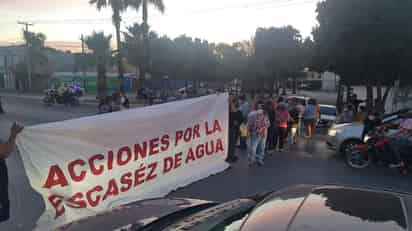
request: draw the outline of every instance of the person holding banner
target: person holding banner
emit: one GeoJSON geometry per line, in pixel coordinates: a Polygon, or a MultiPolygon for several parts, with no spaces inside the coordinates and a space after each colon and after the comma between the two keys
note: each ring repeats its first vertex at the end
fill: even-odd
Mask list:
{"type": "Polygon", "coordinates": [[[239,110],[239,103],[237,99],[236,98],[232,98],[229,103],[230,103],[229,122],[229,143],[228,156],[226,160],[228,163],[235,162],[236,162],[238,158],[235,153],[236,149],[236,144],[239,138],[240,128],[241,123],[242,124],[243,120],[243,116],[241,112],[239,110]]]}
{"type": "Polygon", "coordinates": [[[15,141],[18,134],[23,130],[23,126],[16,123],[12,125],[10,137],[7,142],[3,144],[0,144],[0,223],[9,220],[9,212],[10,206],[9,208],[8,187],[8,177],[7,168],[5,160],[11,153],[15,147],[15,141]]]}

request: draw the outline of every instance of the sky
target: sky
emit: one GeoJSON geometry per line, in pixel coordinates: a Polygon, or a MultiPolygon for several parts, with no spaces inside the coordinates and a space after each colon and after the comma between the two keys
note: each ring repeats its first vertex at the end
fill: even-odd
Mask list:
{"type": "MultiPolygon", "coordinates": [[[[264,27],[292,25],[299,30],[303,36],[310,36],[312,28],[316,23],[316,0],[210,0],[206,1],[194,0],[163,0],[167,11],[162,15],[153,8],[149,8],[149,22],[151,29],[162,35],[166,35],[173,38],[183,34],[207,40],[211,42],[217,42],[232,43],[238,41],[248,40],[253,37],[254,33],[258,27],[264,27]]],[[[100,12],[88,4],[89,0],[72,0],[68,1],[52,0],[0,0],[0,45],[22,42],[22,25],[18,25],[16,21],[25,21],[34,22],[35,25],[28,28],[32,31],[45,33],[49,45],[64,50],[79,50],[81,46],[79,38],[82,34],[87,35],[94,31],[104,31],[110,34],[114,34],[114,28],[111,22],[111,9],[104,9],[100,12]]],[[[126,27],[136,22],[141,23],[141,11],[137,12],[130,9],[123,14],[122,31],[126,31],[126,27]]]]}

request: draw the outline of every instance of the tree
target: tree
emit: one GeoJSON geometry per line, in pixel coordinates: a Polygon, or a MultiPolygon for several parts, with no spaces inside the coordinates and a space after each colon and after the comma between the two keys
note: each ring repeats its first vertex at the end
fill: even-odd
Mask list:
{"type": "Polygon", "coordinates": [[[164,6],[163,0],[126,0],[126,5],[131,7],[138,11],[142,8],[142,14],[143,24],[142,24],[144,31],[143,37],[144,47],[145,63],[141,67],[141,74],[144,76],[146,72],[148,72],[149,67],[151,64],[150,49],[149,44],[150,46],[149,38],[149,34],[148,13],[148,6],[149,4],[153,5],[156,9],[163,13],[165,9],[165,4],[164,6]]]}
{"type": "Polygon", "coordinates": [[[291,26],[277,28],[273,27],[269,28],[258,28],[255,34],[254,42],[255,50],[254,58],[256,64],[260,64],[260,69],[264,70],[259,74],[264,77],[262,83],[265,84],[265,79],[271,79],[271,87],[275,84],[277,85],[276,89],[278,90],[281,83],[285,89],[288,78],[296,79],[298,72],[302,71],[306,63],[303,50],[304,46],[300,32],[291,26]]]}
{"type": "Polygon", "coordinates": [[[104,32],[93,32],[92,35],[86,37],[85,42],[86,46],[91,50],[94,57],[96,61],[97,73],[97,83],[98,95],[99,99],[104,99],[107,94],[106,71],[106,67],[111,58],[111,52],[110,43],[112,36],[110,35],[105,36],[104,32]]]}
{"type": "Polygon", "coordinates": [[[44,53],[46,37],[43,33],[36,33],[23,30],[23,37],[27,46],[27,58],[24,62],[26,65],[27,70],[26,71],[28,77],[24,79],[20,78],[20,88],[24,90],[27,88],[24,86],[28,86],[29,90],[32,90],[32,85],[31,81],[32,75],[36,68],[47,64],[48,62],[47,56],[44,53]]]}
{"type": "Polygon", "coordinates": [[[217,75],[219,80],[227,81],[231,81],[235,79],[244,79],[245,68],[247,67],[248,55],[242,47],[240,43],[236,43],[232,45],[226,44],[217,44],[215,50],[215,54],[217,58],[217,64],[218,62],[217,71],[217,75]]]}
{"type": "Polygon", "coordinates": [[[134,65],[136,68],[136,76],[139,76],[140,71],[140,67],[143,65],[144,61],[144,45],[143,47],[144,40],[143,42],[144,36],[144,28],[142,24],[141,24],[136,23],[131,26],[127,27],[127,32],[124,33],[124,36],[125,40],[123,45],[125,57],[126,57],[130,64],[134,65]]]}
{"type": "Polygon", "coordinates": [[[118,72],[120,80],[120,92],[124,92],[124,88],[123,79],[124,77],[123,58],[121,46],[120,27],[121,19],[122,21],[121,15],[127,8],[127,2],[124,0],[91,0],[88,2],[92,5],[96,5],[97,10],[99,10],[99,11],[103,8],[107,7],[111,7],[113,13],[112,18],[113,25],[115,26],[116,34],[117,53],[116,56],[117,58],[118,72]]]}
{"type": "Polygon", "coordinates": [[[366,86],[367,94],[367,106],[371,108],[375,106],[382,110],[383,105],[395,80],[400,79],[407,79],[412,67],[408,64],[412,47],[412,17],[410,13],[412,9],[412,2],[406,1],[364,0],[360,1],[354,0],[341,1],[337,0],[326,0],[318,4],[317,9],[319,26],[314,31],[314,40],[320,56],[319,60],[324,69],[328,69],[340,75],[343,83],[348,85],[359,84],[366,86]],[[373,85],[378,86],[378,98],[374,104],[373,85]],[[382,85],[387,87],[386,93],[382,94],[382,85]]]}

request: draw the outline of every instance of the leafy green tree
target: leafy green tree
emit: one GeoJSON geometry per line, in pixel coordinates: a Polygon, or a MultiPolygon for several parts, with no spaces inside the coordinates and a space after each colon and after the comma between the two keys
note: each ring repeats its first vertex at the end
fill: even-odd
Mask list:
{"type": "Polygon", "coordinates": [[[360,1],[354,0],[341,1],[337,0],[327,0],[319,3],[317,9],[319,26],[315,29],[313,33],[318,55],[318,62],[325,69],[335,72],[341,76],[343,83],[349,85],[360,84],[366,86],[367,94],[367,107],[376,106],[381,109],[395,80],[400,79],[406,81],[411,68],[409,64],[412,40],[412,2],[406,1],[364,0],[360,1]],[[377,105],[374,105],[373,85],[378,86],[377,105]],[[382,85],[387,87],[386,93],[382,94],[382,85]]]}
{"type": "Polygon", "coordinates": [[[248,54],[242,48],[240,43],[236,43],[232,45],[226,44],[217,44],[215,49],[215,53],[217,60],[218,65],[217,68],[217,75],[219,80],[228,82],[236,79],[244,79],[245,68],[247,67],[248,59],[248,54]]]}
{"type": "Polygon", "coordinates": [[[112,16],[112,21],[116,31],[117,55],[116,53],[118,69],[119,78],[121,79],[120,90],[121,92],[125,92],[124,91],[123,79],[124,75],[123,58],[121,46],[120,24],[122,20],[121,15],[127,8],[127,4],[126,0],[90,0],[88,4],[95,5],[96,5],[97,10],[101,10],[102,8],[109,7],[111,8],[113,13],[112,16]]]}
{"type": "Polygon", "coordinates": [[[124,45],[123,45],[125,57],[127,58],[128,62],[136,67],[136,76],[138,76],[140,72],[140,67],[143,65],[145,56],[144,55],[144,45],[143,47],[144,39],[144,29],[142,24],[141,24],[136,23],[131,26],[127,27],[127,32],[124,33],[124,39],[125,37],[124,45]]]}
{"type": "Polygon", "coordinates": [[[282,83],[285,89],[288,78],[296,78],[298,72],[302,71],[305,66],[306,62],[304,58],[304,44],[300,32],[291,26],[277,28],[273,27],[269,28],[258,28],[255,34],[254,43],[255,48],[254,61],[258,66],[258,68],[262,70],[260,74],[263,78],[263,83],[265,86],[265,79],[270,79],[272,87],[276,83],[276,87],[277,91],[282,83]]]}
{"type": "Polygon", "coordinates": [[[110,35],[105,35],[104,32],[93,32],[92,35],[86,37],[85,42],[86,46],[92,51],[93,56],[96,61],[97,73],[97,84],[98,96],[100,100],[106,97],[107,93],[106,66],[110,62],[111,56],[111,50],[110,43],[112,36],[110,35]]]}

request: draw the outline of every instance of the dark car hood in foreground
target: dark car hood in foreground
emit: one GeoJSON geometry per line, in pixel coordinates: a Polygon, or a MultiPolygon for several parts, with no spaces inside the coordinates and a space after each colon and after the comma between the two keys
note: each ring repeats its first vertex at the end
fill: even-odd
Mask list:
{"type": "Polygon", "coordinates": [[[298,186],[274,193],[262,202],[254,209],[245,223],[242,227],[241,231],[253,231],[257,230],[262,231],[318,231],[362,231],[366,230],[383,231],[398,231],[409,230],[407,226],[410,221],[407,216],[410,212],[412,198],[409,194],[370,190],[358,189],[348,187],[328,186],[298,186]]]}
{"type": "Polygon", "coordinates": [[[127,228],[133,225],[136,227],[143,226],[155,220],[181,210],[188,208],[214,203],[207,201],[190,199],[168,198],[162,198],[160,199],[153,199],[141,201],[120,207],[107,212],[72,223],[61,228],[58,230],[71,231],[89,231],[93,230],[106,231],[120,230],[120,228],[127,228]]]}

